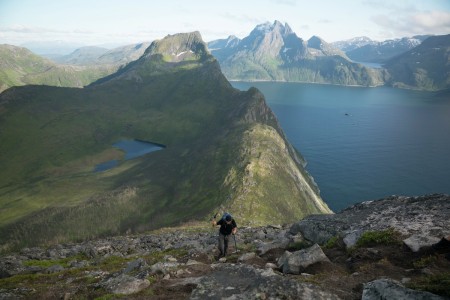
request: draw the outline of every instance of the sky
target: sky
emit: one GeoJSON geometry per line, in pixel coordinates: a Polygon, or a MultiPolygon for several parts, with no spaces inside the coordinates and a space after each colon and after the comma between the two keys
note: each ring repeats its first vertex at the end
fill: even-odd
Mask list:
{"type": "Polygon", "coordinates": [[[450,34],[450,0],[285,0],[165,0],[161,1],[137,0],[0,0],[0,44],[22,45],[31,42],[60,41],[85,45],[122,45],[153,41],[174,33],[199,31],[206,42],[234,35],[243,39],[254,29],[256,25],[277,20],[288,24],[299,37],[307,39],[316,34],[328,42],[344,40],[359,36],[366,36],[378,41],[420,34],[450,34]]]}

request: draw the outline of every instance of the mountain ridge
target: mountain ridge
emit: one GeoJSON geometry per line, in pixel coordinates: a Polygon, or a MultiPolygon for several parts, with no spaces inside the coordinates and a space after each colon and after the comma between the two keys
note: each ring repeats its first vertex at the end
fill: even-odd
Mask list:
{"type": "Polygon", "coordinates": [[[392,86],[406,88],[430,90],[432,91],[449,89],[450,85],[450,35],[432,36],[423,41],[420,45],[398,56],[387,61],[385,66],[390,75],[389,82],[392,86]]]}
{"type": "Polygon", "coordinates": [[[220,206],[225,207],[245,223],[256,225],[282,218],[288,220],[314,213],[332,213],[320,197],[318,188],[303,167],[303,159],[287,140],[273,113],[267,105],[261,93],[254,89],[244,92],[234,89],[222,74],[218,62],[209,53],[198,32],[168,36],[160,41],[154,41],[142,57],[123,68],[119,72],[83,89],[75,89],[33,86],[11,88],[0,95],[0,120],[2,124],[0,152],[4,168],[0,172],[0,206],[5,212],[0,228],[0,237],[4,250],[17,247],[115,234],[128,231],[135,232],[171,225],[209,215],[220,206]],[[155,152],[132,161],[122,161],[122,153],[111,149],[111,145],[121,139],[137,139],[156,142],[167,146],[164,150],[155,152]],[[108,172],[92,173],[95,165],[113,159],[121,161],[119,166],[108,172]],[[22,141],[18,146],[15,142],[20,135],[22,141]]]}
{"type": "Polygon", "coordinates": [[[212,50],[212,54],[218,59],[224,73],[229,80],[267,80],[337,84],[348,85],[376,86],[384,83],[382,70],[373,70],[349,61],[343,52],[317,37],[313,37],[309,42],[315,47],[308,47],[308,42],[298,37],[287,24],[283,25],[278,20],[272,24],[268,23],[260,24],[246,37],[237,44],[220,49],[212,50]]]}

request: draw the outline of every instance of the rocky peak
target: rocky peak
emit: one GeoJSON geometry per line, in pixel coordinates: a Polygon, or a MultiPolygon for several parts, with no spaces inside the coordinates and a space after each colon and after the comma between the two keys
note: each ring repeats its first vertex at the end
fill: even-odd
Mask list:
{"type": "Polygon", "coordinates": [[[206,45],[203,41],[199,31],[187,33],[181,33],[167,36],[161,40],[154,41],[144,53],[144,57],[147,58],[157,55],[161,55],[164,61],[173,62],[178,62],[186,60],[195,60],[204,58],[209,52],[206,45]]]}
{"type": "Polygon", "coordinates": [[[307,42],[307,46],[310,53],[314,56],[331,56],[336,55],[341,56],[345,58],[347,58],[345,54],[340,50],[327,42],[321,38],[317,36],[312,36],[307,42]]]}
{"type": "Polygon", "coordinates": [[[275,21],[272,25],[268,22],[259,25],[251,32],[249,36],[243,39],[241,45],[242,49],[255,51],[255,56],[259,58],[270,57],[275,58],[283,55],[283,51],[294,50],[290,52],[298,53],[302,46],[302,40],[298,38],[287,23],[284,25],[279,21],[275,21]]]}
{"type": "Polygon", "coordinates": [[[324,40],[317,36],[313,36],[308,40],[307,44],[309,48],[314,48],[319,50],[323,49],[324,45],[327,44],[324,40]]]}
{"type": "Polygon", "coordinates": [[[284,26],[280,21],[276,20],[275,20],[273,24],[269,22],[257,25],[254,30],[249,34],[252,35],[265,35],[274,32],[276,32],[284,36],[293,33],[292,29],[290,27],[286,22],[284,26]]]}

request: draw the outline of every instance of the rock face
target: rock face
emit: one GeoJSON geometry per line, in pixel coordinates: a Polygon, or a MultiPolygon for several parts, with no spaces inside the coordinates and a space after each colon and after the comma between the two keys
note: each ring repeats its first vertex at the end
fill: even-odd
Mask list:
{"type": "Polygon", "coordinates": [[[428,196],[414,197],[408,197],[394,196],[374,201],[369,201],[354,205],[334,215],[310,216],[292,226],[289,231],[293,235],[301,233],[305,239],[320,244],[325,244],[331,237],[339,236],[346,240],[350,246],[354,245],[363,232],[384,230],[391,228],[399,232],[406,237],[406,244],[410,245],[416,251],[424,246],[430,246],[438,241],[450,232],[450,222],[447,218],[450,214],[450,196],[437,194],[428,196]],[[413,243],[413,241],[420,241],[420,243],[413,243]]]}
{"type": "Polygon", "coordinates": [[[193,300],[208,299],[339,299],[339,297],[328,292],[322,291],[313,285],[306,283],[301,283],[295,280],[285,278],[276,274],[270,269],[263,270],[248,266],[231,265],[220,265],[208,276],[201,279],[189,298],[193,300]]]}
{"type": "Polygon", "coordinates": [[[423,300],[441,300],[445,299],[445,298],[426,292],[421,291],[417,291],[406,288],[395,282],[391,280],[384,279],[380,279],[368,283],[364,285],[362,300],[369,300],[392,299],[400,299],[423,300]]]}

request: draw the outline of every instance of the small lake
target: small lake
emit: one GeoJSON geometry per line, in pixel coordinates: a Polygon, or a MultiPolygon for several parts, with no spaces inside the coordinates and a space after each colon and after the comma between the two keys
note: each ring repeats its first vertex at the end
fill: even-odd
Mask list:
{"type": "Polygon", "coordinates": [[[307,169],[314,178],[320,189],[322,198],[326,201],[330,208],[336,212],[354,203],[382,198],[391,195],[405,195],[410,196],[434,193],[450,193],[450,92],[437,93],[406,90],[384,87],[371,88],[310,84],[270,82],[231,82],[234,87],[245,91],[252,85],[262,91],[266,98],[268,105],[272,108],[289,140],[301,153],[308,163],[307,169]]]}
{"type": "MultiPolygon", "coordinates": [[[[137,140],[122,140],[117,142],[112,145],[113,147],[121,149],[125,152],[124,160],[128,160],[136,158],[152,152],[160,150],[165,148],[165,146],[158,144],[145,141],[137,140]]],[[[119,160],[112,160],[96,165],[93,172],[100,172],[105,171],[111,169],[115,167],[119,164],[119,160]]]]}

